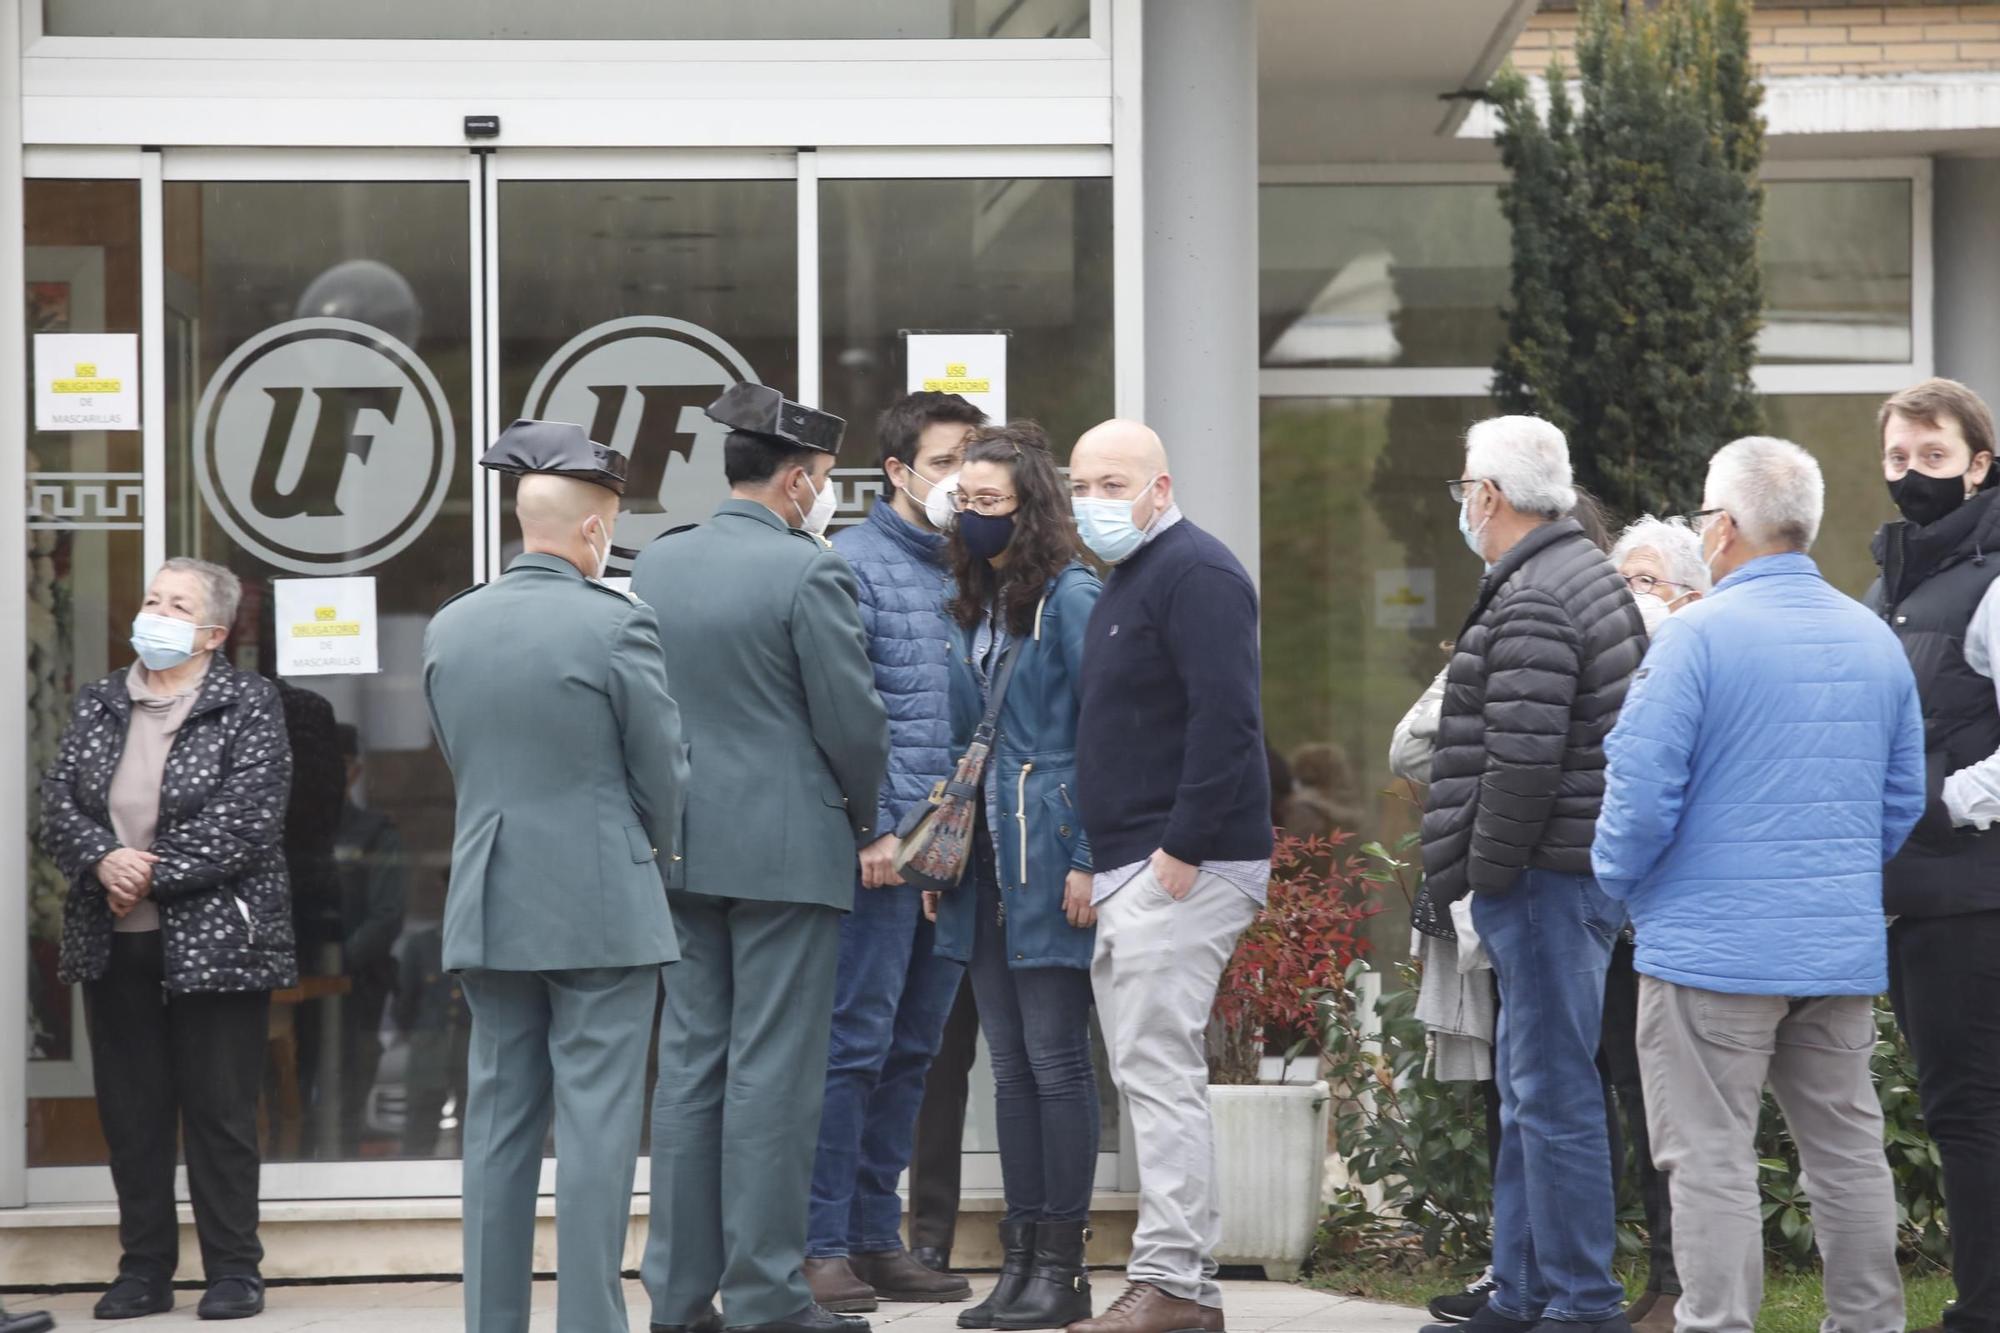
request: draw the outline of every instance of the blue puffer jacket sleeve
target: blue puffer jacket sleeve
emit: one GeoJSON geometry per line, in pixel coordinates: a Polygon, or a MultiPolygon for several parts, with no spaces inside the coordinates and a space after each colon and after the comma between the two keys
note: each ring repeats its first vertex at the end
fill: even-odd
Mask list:
{"type": "Polygon", "coordinates": [[[903,816],[926,800],[933,786],[947,776],[952,763],[949,707],[951,626],[943,608],[951,583],[942,563],[943,538],[906,522],[887,501],[877,501],[866,520],[837,534],[832,542],[852,568],[875,684],[890,722],[891,746],[888,774],[880,789],[875,827],[879,836],[892,833],[903,816]]]}
{"type": "Polygon", "coordinates": [[[1676,836],[1686,801],[1691,762],[1700,726],[1707,671],[1705,643],[1686,623],[1669,619],[1655,632],[1643,664],[1627,694],[1618,723],[1607,742],[1608,760],[1618,780],[1609,784],[1592,847],[1593,867],[1605,894],[1620,899],[1628,897],[1634,885],[1652,871],[1676,836]]]}

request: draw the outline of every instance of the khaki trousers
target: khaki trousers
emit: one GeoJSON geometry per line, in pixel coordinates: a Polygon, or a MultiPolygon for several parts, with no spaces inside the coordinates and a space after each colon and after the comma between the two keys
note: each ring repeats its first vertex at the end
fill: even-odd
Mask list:
{"type": "Polygon", "coordinates": [[[1870,997],[1846,996],[1803,998],[1722,994],[1641,977],[1638,1044],[1655,1164],[1670,1182],[1675,1256],[1684,1291],[1677,1309],[1677,1333],[1751,1333],[1761,1304],[1765,1266],[1755,1136],[1767,1080],[1799,1148],[1825,1275],[1826,1333],[1901,1333],[1906,1317],[1896,1253],[1896,1200],[1884,1146],[1882,1111],[1869,1067],[1876,1037],[1870,997]]]}
{"type": "Polygon", "coordinates": [[[1255,919],[1260,905],[1228,880],[1203,871],[1184,900],[1170,899],[1148,868],[1100,903],[1091,979],[1113,1077],[1131,1118],[1140,1178],[1140,1204],[1127,1278],[1156,1285],[1173,1296],[1220,1309],[1223,1295],[1214,1280],[1222,1217],[1215,1196],[1215,1163],[1204,1036],[1218,984],[1241,932],[1255,919]]]}

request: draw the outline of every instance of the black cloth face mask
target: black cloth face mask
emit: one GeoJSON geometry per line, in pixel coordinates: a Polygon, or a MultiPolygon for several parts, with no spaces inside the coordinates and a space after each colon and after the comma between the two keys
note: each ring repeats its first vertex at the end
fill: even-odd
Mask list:
{"type": "Polygon", "coordinates": [[[1936,477],[1911,469],[1895,480],[1888,482],[1888,489],[1892,499],[1906,520],[1919,527],[1927,527],[1957,510],[1968,498],[1965,491],[1966,477],[1964,473],[1950,477],[1936,477]]]}

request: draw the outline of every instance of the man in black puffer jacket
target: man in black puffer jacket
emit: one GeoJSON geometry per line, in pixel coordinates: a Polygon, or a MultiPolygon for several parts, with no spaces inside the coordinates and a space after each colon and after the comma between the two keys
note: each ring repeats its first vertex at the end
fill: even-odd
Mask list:
{"type": "Polygon", "coordinates": [[[1478,1333],[1524,1333],[1540,1324],[1627,1333],[1622,1289],[1611,1274],[1616,1212],[1596,1058],[1606,970],[1625,913],[1591,878],[1590,850],[1604,790],[1604,744],[1647,645],[1643,622],[1623,579],[1567,512],[1576,504],[1566,441],[1558,428],[1538,418],[1515,416],[1480,421],[1468,435],[1465,474],[1451,486],[1465,540],[1489,566],[1448,668],[1422,834],[1427,883],[1424,911],[1441,912],[1472,894],[1470,917],[1493,962],[1502,998],[1494,1053],[1503,1127],[1494,1180],[1495,1289],[1483,1311],[1462,1327],[1478,1333]]]}
{"type": "Polygon", "coordinates": [[[1995,684],[2000,668],[2000,498],[1994,487],[1995,425],[1991,409],[1973,390],[1956,381],[1934,378],[1889,398],[1878,414],[1885,480],[1903,519],[1884,524],[1873,545],[1882,573],[1865,599],[1902,641],[1916,679],[1925,717],[1928,805],[1925,815],[1884,873],[1884,909],[1895,918],[1889,943],[1891,999],[1915,1058],[1923,1118],[1942,1159],[1957,1298],[1941,1318],[1945,1333],[1993,1333],[2000,1328],[2000,1005],[2000,816],[2000,713],[1995,684]]]}

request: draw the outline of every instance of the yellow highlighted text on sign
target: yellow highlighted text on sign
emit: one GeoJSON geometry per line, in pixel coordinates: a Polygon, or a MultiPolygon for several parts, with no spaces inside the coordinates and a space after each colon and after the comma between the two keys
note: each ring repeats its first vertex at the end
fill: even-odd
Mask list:
{"type": "Polygon", "coordinates": [[[338,617],[336,608],[331,606],[315,607],[314,616],[315,621],[322,622],[336,621],[338,617]]]}
{"type": "Polygon", "coordinates": [[[363,633],[361,623],[354,621],[342,622],[316,621],[315,622],[294,624],[291,629],[291,638],[358,637],[363,633]]]}
{"type": "Polygon", "coordinates": [[[122,391],[122,382],[116,379],[88,378],[55,379],[52,384],[52,391],[57,394],[92,395],[117,394],[122,391]]]}
{"type": "Polygon", "coordinates": [[[924,379],[923,384],[924,391],[960,394],[985,394],[991,391],[990,379],[952,378],[924,379]]]}

